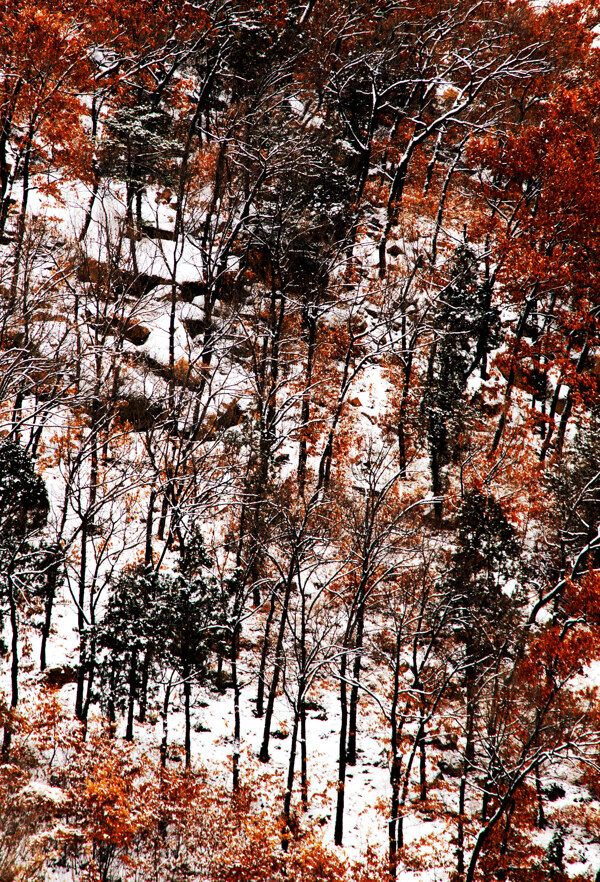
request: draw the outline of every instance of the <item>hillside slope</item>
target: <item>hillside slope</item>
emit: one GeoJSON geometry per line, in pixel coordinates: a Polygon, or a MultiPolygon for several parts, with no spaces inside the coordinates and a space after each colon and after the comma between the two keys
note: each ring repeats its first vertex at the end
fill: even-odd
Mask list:
{"type": "Polygon", "coordinates": [[[215,3],[11,0],[0,9],[0,597],[1,651],[0,880],[243,880],[594,879],[599,867],[598,609],[600,532],[599,349],[600,220],[598,11],[595,2],[401,2],[215,3]]]}

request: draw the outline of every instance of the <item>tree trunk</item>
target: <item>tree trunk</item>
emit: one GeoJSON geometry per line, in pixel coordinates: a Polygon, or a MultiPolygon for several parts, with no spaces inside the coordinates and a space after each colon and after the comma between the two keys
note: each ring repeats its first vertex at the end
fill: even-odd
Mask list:
{"type": "Polygon", "coordinates": [[[133,741],[134,704],[135,700],[137,673],[137,650],[133,649],[131,655],[129,678],[129,690],[128,703],[127,722],[125,740],[129,741],[133,741]]]}
{"type": "Polygon", "coordinates": [[[162,736],[160,750],[161,767],[166,767],[168,743],[168,714],[172,683],[172,679],[169,680],[165,687],[165,693],[161,712],[162,720],[162,736]]]}
{"type": "Polygon", "coordinates": [[[46,656],[47,648],[47,644],[50,636],[52,619],[53,607],[56,593],[58,562],[54,560],[50,563],[47,573],[46,582],[46,594],[44,608],[44,622],[42,628],[42,634],[40,654],[40,670],[45,671],[47,664],[46,656]]]}
{"type": "Polygon", "coordinates": [[[92,630],[92,636],[89,644],[87,668],[86,698],[83,707],[82,716],[83,722],[87,724],[88,715],[93,695],[93,685],[96,666],[96,639],[95,632],[92,630]]]}
{"type": "Polygon", "coordinates": [[[425,801],[427,797],[426,758],[426,733],[425,722],[426,718],[425,709],[425,691],[419,679],[415,686],[420,695],[419,712],[418,744],[419,748],[419,770],[420,786],[419,801],[425,801]]]}
{"type": "Polygon", "coordinates": [[[464,761],[459,791],[458,817],[457,832],[457,865],[456,876],[458,880],[464,880],[465,871],[464,848],[464,821],[467,769],[464,761]]]}
{"type": "Polygon", "coordinates": [[[420,766],[420,789],[419,800],[424,802],[427,798],[426,758],[426,746],[424,714],[422,709],[420,713],[419,740],[420,766]]]}
{"type": "Polygon", "coordinates": [[[437,244],[438,238],[442,225],[444,210],[451,179],[455,172],[462,155],[462,149],[468,138],[464,138],[458,147],[456,155],[446,175],[439,200],[438,209],[432,241],[431,250],[431,263],[435,264],[437,253],[437,244]]]}
{"type": "Polygon", "coordinates": [[[185,666],[184,671],[183,683],[184,697],[185,727],[185,768],[188,772],[191,767],[191,715],[190,711],[191,693],[190,671],[189,666],[185,666]]]}
{"type": "Polygon", "coordinates": [[[118,683],[119,667],[117,661],[113,658],[111,662],[109,680],[109,694],[107,704],[108,719],[111,724],[116,724],[115,694],[117,681],[118,683]]]}
{"type": "Polygon", "coordinates": [[[151,649],[147,649],[144,655],[141,672],[140,692],[138,706],[139,704],[139,710],[138,719],[141,724],[145,723],[147,710],[148,687],[150,668],[152,661],[152,653],[151,649]]]}
{"type": "Polygon", "coordinates": [[[156,499],[156,492],[153,486],[150,492],[147,517],[146,522],[145,548],[144,561],[144,565],[147,571],[151,570],[153,565],[152,543],[153,529],[153,519],[154,507],[156,499]]]}
{"type": "Polygon", "coordinates": [[[434,499],[434,512],[437,523],[441,523],[443,512],[442,487],[441,470],[439,459],[439,452],[435,443],[431,446],[430,453],[430,466],[432,481],[432,492],[434,499]]]}
{"type": "Polygon", "coordinates": [[[364,622],[364,592],[361,587],[361,598],[359,602],[357,613],[357,630],[355,647],[356,651],[353,666],[353,679],[350,698],[349,715],[349,725],[347,758],[347,765],[356,766],[356,753],[357,715],[359,700],[359,684],[361,672],[361,650],[363,646],[364,622]]]}
{"type": "Polygon", "coordinates": [[[313,304],[304,306],[303,318],[307,340],[307,354],[305,386],[302,399],[300,430],[301,434],[299,446],[297,475],[300,495],[304,496],[307,456],[308,458],[307,441],[305,433],[309,423],[310,414],[312,376],[317,324],[313,304]]]}
{"type": "Polygon", "coordinates": [[[19,76],[16,81],[9,99],[7,95],[4,103],[4,111],[0,136],[0,238],[4,238],[5,227],[11,203],[10,193],[16,172],[17,158],[13,158],[13,169],[11,174],[11,167],[8,158],[9,143],[18,97],[24,83],[23,77],[19,76]]]}
{"type": "Polygon", "coordinates": [[[399,805],[398,818],[397,826],[398,830],[397,836],[399,846],[403,845],[403,813],[407,800],[411,773],[417,751],[421,742],[421,728],[419,728],[413,740],[412,747],[405,768],[399,805]]]}
{"type": "Polygon", "coordinates": [[[290,597],[293,584],[293,576],[295,565],[295,559],[291,563],[284,593],[276,648],[274,668],[271,681],[266,709],[262,743],[259,755],[260,762],[269,762],[269,751],[270,729],[279,680],[283,664],[283,645],[290,597]]]}
{"type": "Polygon", "coordinates": [[[24,156],[22,191],[22,202],[17,227],[17,236],[15,244],[15,253],[10,290],[10,303],[15,303],[18,289],[25,236],[27,224],[27,212],[29,193],[29,178],[33,132],[31,128],[27,137],[27,145],[24,156]]]}
{"type": "Polygon", "coordinates": [[[303,810],[305,813],[308,809],[308,788],[307,765],[307,743],[306,720],[306,709],[304,700],[302,699],[300,709],[300,734],[301,756],[301,797],[303,810]]]}
{"type": "Polygon", "coordinates": [[[400,634],[397,633],[395,651],[393,689],[390,719],[391,728],[390,739],[391,758],[390,769],[391,798],[390,813],[390,818],[388,826],[388,837],[389,875],[391,880],[395,880],[397,872],[397,848],[403,844],[398,841],[397,829],[398,825],[400,779],[399,732],[397,722],[400,671],[399,666],[401,645],[400,634]]]}
{"type": "Polygon", "coordinates": [[[168,510],[167,488],[164,488],[162,496],[161,510],[158,527],[157,534],[159,540],[163,541],[165,532],[168,510]]]}
{"type": "Polygon", "coordinates": [[[233,764],[232,785],[234,793],[238,792],[240,788],[240,772],[241,728],[240,701],[240,688],[238,676],[237,658],[238,654],[239,630],[239,626],[236,625],[233,631],[231,643],[231,669],[233,685],[234,711],[234,745],[232,762],[233,764]]]}
{"type": "Polygon", "coordinates": [[[346,767],[347,763],[346,749],[348,718],[346,673],[347,661],[347,655],[345,651],[341,659],[340,677],[340,713],[341,711],[339,742],[338,775],[334,841],[337,846],[341,846],[343,842],[343,822],[345,798],[346,767]]]}
{"type": "Polygon", "coordinates": [[[472,655],[468,646],[467,648],[466,683],[466,740],[459,794],[457,842],[457,878],[462,881],[465,877],[464,840],[464,826],[466,807],[466,788],[468,775],[474,760],[474,719],[475,715],[474,698],[474,676],[472,655]]]}
{"type": "Polygon", "coordinates": [[[78,592],[78,625],[80,645],[79,650],[79,660],[75,709],[76,717],[83,722],[83,708],[85,679],[87,667],[87,638],[85,632],[85,615],[84,611],[87,562],[87,535],[88,531],[87,514],[84,513],[81,536],[81,555],[78,592]]]}
{"type": "MultiPolygon", "coordinates": [[[[286,788],[284,802],[284,816],[287,830],[289,831],[291,814],[291,804],[293,789],[294,776],[300,714],[298,703],[294,710],[294,718],[291,743],[286,788]]],[[[287,852],[289,844],[288,832],[284,831],[282,839],[282,849],[287,852]]],[[[303,687],[299,686],[299,691],[303,687]]]]}
{"type": "MultiPolygon", "coordinates": [[[[100,175],[94,147],[94,152],[92,158],[92,170],[94,174],[94,181],[91,194],[82,228],[78,238],[80,242],[84,240],[88,232],[92,220],[93,210],[99,190],[100,180],[100,175]]],[[[90,111],[91,126],[90,139],[95,145],[98,131],[99,109],[97,99],[98,95],[93,95],[90,111]]]]}
{"type": "Polygon", "coordinates": [[[266,621],[262,647],[258,678],[255,716],[261,718],[264,714],[264,698],[267,656],[268,657],[270,630],[274,615],[276,595],[274,588],[271,595],[269,610],[266,621]]]}

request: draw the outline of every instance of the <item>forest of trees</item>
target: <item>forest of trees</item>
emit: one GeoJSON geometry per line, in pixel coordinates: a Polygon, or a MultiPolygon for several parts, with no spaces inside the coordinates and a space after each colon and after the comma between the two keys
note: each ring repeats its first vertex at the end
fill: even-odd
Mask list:
{"type": "Polygon", "coordinates": [[[38,879],[77,882],[219,882],[451,880],[595,880],[600,870],[600,616],[600,7],[595,0],[109,0],[3,0],[0,17],[0,882],[38,879]],[[368,824],[381,829],[377,847],[348,851],[348,781],[362,800],[355,771],[366,761],[366,738],[377,739],[385,777],[368,824]],[[315,818],[316,718],[333,724],[326,815],[315,818]],[[207,726],[227,706],[228,734],[222,762],[198,754],[199,706],[207,726]]]}

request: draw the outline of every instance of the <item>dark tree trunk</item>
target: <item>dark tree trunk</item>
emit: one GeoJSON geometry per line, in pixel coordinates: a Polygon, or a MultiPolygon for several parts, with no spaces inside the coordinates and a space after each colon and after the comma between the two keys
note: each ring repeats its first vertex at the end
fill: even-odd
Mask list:
{"type": "Polygon", "coordinates": [[[75,709],[76,717],[83,722],[83,711],[85,680],[87,668],[87,637],[85,633],[85,615],[84,610],[86,582],[87,556],[87,538],[88,530],[87,515],[84,515],[82,526],[81,541],[81,555],[78,592],[78,625],[80,646],[79,651],[79,660],[75,709]]]}
{"type": "Polygon", "coordinates": [[[168,715],[172,683],[170,679],[165,688],[165,693],[161,712],[162,720],[162,736],[160,749],[161,767],[166,767],[168,744],[168,715]]]}
{"type": "MultiPolygon", "coordinates": [[[[87,552],[88,538],[95,514],[98,482],[98,428],[100,420],[100,399],[97,389],[92,398],[91,429],[89,438],[90,444],[90,475],[89,494],[87,510],[83,516],[81,538],[81,558],[79,579],[78,614],[78,623],[80,638],[80,661],[78,675],[76,702],[76,715],[82,722],[86,721],[85,713],[84,698],[85,679],[88,672],[90,661],[88,654],[88,638],[85,632],[86,619],[84,608],[86,596],[87,562],[87,552]]],[[[93,604],[90,599],[91,614],[93,618],[93,604]]]]}
{"type": "Polygon", "coordinates": [[[32,142],[33,134],[30,129],[27,139],[27,146],[24,155],[22,190],[22,200],[17,227],[17,235],[15,245],[15,253],[10,290],[10,303],[15,303],[18,290],[22,259],[24,251],[24,245],[27,226],[27,213],[29,194],[29,182],[32,142]]]}
{"type": "Polygon", "coordinates": [[[44,622],[42,628],[42,634],[40,654],[40,670],[45,671],[47,664],[46,656],[47,648],[47,644],[50,636],[52,620],[53,608],[56,592],[58,569],[59,563],[53,560],[48,569],[46,579],[46,594],[44,608],[44,622]]]}
{"type": "MultiPolygon", "coordinates": [[[[24,83],[23,77],[19,77],[14,85],[10,99],[5,100],[0,135],[0,239],[4,236],[5,228],[11,203],[9,191],[12,189],[11,176],[14,181],[14,167],[11,175],[11,166],[8,157],[9,143],[18,97],[24,83]]],[[[12,162],[17,163],[16,156],[12,162]]]]}
{"type": "Polygon", "coordinates": [[[361,671],[361,650],[363,646],[364,622],[364,591],[361,590],[361,598],[359,602],[357,613],[357,630],[355,647],[356,652],[353,664],[353,679],[350,698],[349,715],[349,725],[347,758],[347,765],[356,766],[357,719],[358,715],[359,693],[359,687],[361,671]]]}
{"type": "Polygon", "coordinates": [[[410,777],[417,751],[421,741],[421,729],[418,729],[415,737],[413,740],[412,747],[405,767],[400,798],[397,826],[397,835],[399,847],[403,845],[403,831],[404,809],[407,801],[409,789],[410,777]]]}
{"type": "Polygon", "coordinates": [[[300,734],[301,756],[301,797],[303,809],[306,813],[308,809],[308,786],[307,763],[307,742],[306,719],[306,709],[304,700],[302,699],[300,709],[300,734]]]}
{"type": "Polygon", "coordinates": [[[269,640],[270,636],[270,630],[274,615],[275,610],[276,594],[274,589],[271,594],[269,610],[266,621],[262,647],[258,678],[256,705],[255,716],[261,718],[264,714],[264,696],[266,676],[266,666],[270,644],[269,640]]]}
{"type": "Polygon", "coordinates": [[[398,433],[399,467],[400,478],[407,478],[407,446],[406,429],[407,411],[412,373],[414,350],[417,340],[416,331],[412,334],[409,342],[407,331],[406,318],[406,298],[417,272],[421,265],[421,260],[417,259],[404,286],[401,300],[402,306],[401,335],[402,355],[404,378],[398,416],[398,433]]]}
{"type": "Polygon", "coordinates": [[[115,659],[111,664],[109,677],[110,689],[107,704],[108,718],[110,723],[115,724],[116,722],[115,694],[119,671],[119,666],[115,659]]]}
{"type": "Polygon", "coordinates": [[[139,710],[138,719],[141,724],[145,723],[147,710],[148,688],[150,668],[152,661],[152,649],[147,649],[144,655],[141,671],[141,676],[139,702],[139,710]]]}
{"type": "Polygon", "coordinates": [[[443,514],[442,485],[441,470],[438,447],[433,443],[430,452],[430,465],[432,481],[432,492],[434,499],[434,510],[436,521],[441,522],[443,514]]]}
{"type": "Polygon", "coordinates": [[[287,852],[289,845],[289,832],[291,813],[291,802],[292,798],[298,735],[300,713],[298,705],[294,708],[294,718],[290,751],[286,788],[284,802],[284,815],[286,826],[282,838],[282,849],[287,852]]]}
{"type": "Polygon", "coordinates": [[[283,664],[283,647],[285,631],[287,620],[289,602],[293,584],[293,575],[295,567],[295,559],[291,564],[285,588],[282,604],[281,615],[276,648],[274,668],[271,681],[265,715],[265,722],[263,732],[263,738],[259,756],[260,762],[267,762],[269,758],[269,751],[270,729],[279,680],[283,664]]]}
{"type": "MultiPolygon", "coordinates": [[[[100,182],[100,176],[97,162],[94,151],[92,159],[92,170],[94,174],[94,182],[83,225],[79,237],[80,242],[84,240],[88,232],[92,219],[94,206],[97,198],[100,182]]],[[[92,143],[95,143],[97,137],[99,114],[99,108],[97,100],[98,95],[94,95],[90,109],[91,129],[90,136],[92,143]]]]}
{"type": "Polygon", "coordinates": [[[240,692],[237,663],[239,636],[239,626],[236,625],[233,631],[231,643],[231,669],[233,685],[234,711],[234,745],[232,762],[233,766],[232,773],[232,784],[234,793],[238,792],[240,788],[240,767],[241,733],[240,692]]]}
{"type": "Polygon", "coordinates": [[[347,763],[346,751],[348,718],[346,673],[347,663],[347,655],[344,651],[341,662],[340,675],[340,713],[341,711],[339,742],[338,777],[335,823],[334,841],[337,846],[341,846],[343,842],[343,827],[345,796],[346,769],[347,763]]]}
{"type": "Polygon", "coordinates": [[[398,824],[401,762],[399,754],[400,738],[399,728],[397,724],[398,706],[400,690],[399,686],[400,674],[399,664],[401,645],[400,634],[396,638],[394,665],[393,689],[390,721],[391,725],[390,742],[391,753],[390,772],[391,795],[390,816],[388,827],[388,837],[389,875],[391,880],[395,880],[397,872],[397,851],[402,842],[398,842],[398,824]]]}
{"type": "Polygon", "coordinates": [[[134,706],[135,701],[137,677],[137,650],[132,650],[130,663],[129,680],[129,688],[128,703],[127,720],[125,740],[129,741],[133,741],[134,706]]]}
{"type": "Polygon", "coordinates": [[[153,519],[154,507],[156,499],[156,492],[153,487],[150,492],[146,525],[144,564],[147,571],[150,571],[153,565],[152,545],[153,525],[153,519]]]}
{"type": "Polygon", "coordinates": [[[425,801],[427,797],[426,760],[426,734],[425,721],[426,717],[425,710],[425,692],[420,682],[417,687],[420,694],[419,719],[418,739],[419,751],[419,774],[420,786],[419,801],[425,801]]]}
{"type": "Polygon", "coordinates": [[[421,716],[419,745],[420,757],[420,792],[419,797],[420,801],[425,801],[427,797],[426,759],[426,745],[424,721],[423,715],[421,716]]]}
{"type": "Polygon", "coordinates": [[[86,724],[93,695],[93,686],[96,667],[96,637],[93,631],[89,646],[87,672],[86,695],[85,701],[83,707],[82,719],[86,724]]]}
{"type": "Polygon", "coordinates": [[[188,772],[191,767],[191,714],[190,710],[191,698],[191,683],[190,678],[191,676],[189,667],[185,665],[183,679],[184,701],[185,723],[185,768],[188,772]]]}
{"type": "Polygon", "coordinates": [[[165,488],[162,496],[161,511],[158,526],[157,535],[159,540],[163,542],[165,532],[168,510],[168,501],[166,488],[165,488]]]}
{"type": "Polygon", "coordinates": [[[466,789],[467,779],[474,760],[474,723],[475,719],[474,676],[472,654],[468,646],[467,649],[466,684],[466,740],[459,794],[457,842],[457,878],[462,881],[465,877],[464,830],[464,826],[466,807],[466,789]]]}
{"type": "Polygon", "coordinates": [[[305,386],[302,401],[300,431],[301,435],[299,449],[297,474],[300,495],[304,495],[306,472],[306,466],[308,454],[305,432],[308,426],[310,418],[311,388],[317,324],[313,304],[304,306],[303,317],[307,338],[307,357],[305,386]]]}

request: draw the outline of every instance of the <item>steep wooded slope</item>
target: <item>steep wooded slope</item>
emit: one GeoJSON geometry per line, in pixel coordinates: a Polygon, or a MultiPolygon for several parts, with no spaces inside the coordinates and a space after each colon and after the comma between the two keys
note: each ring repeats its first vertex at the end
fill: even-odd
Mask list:
{"type": "Polygon", "coordinates": [[[0,11],[0,403],[0,557],[4,692],[0,878],[135,879],[417,878],[419,872],[463,879],[593,878],[597,816],[598,712],[592,674],[597,657],[600,446],[598,440],[599,85],[595,3],[462,2],[272,3],[32,2],[7,2],[0,11]],[[348,820],[356,838],[362,799],[375,851],[354,843],[353,866],[340,863],[348,820]],[[353,769],[372,777],[361,792],[353,769]]]}

